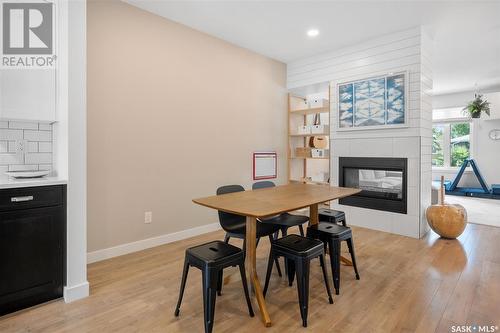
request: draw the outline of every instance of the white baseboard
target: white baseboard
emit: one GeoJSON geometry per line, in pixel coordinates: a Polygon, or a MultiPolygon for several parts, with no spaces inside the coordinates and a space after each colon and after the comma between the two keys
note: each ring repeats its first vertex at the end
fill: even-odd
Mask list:
{"type": "Polygon", "coordinates": [[[124,244],[88,253],[87,256],[87,262],[88,264],[119,256],[138,251],[181,240],[206,233],[219,230],[221,225],[218,223],[214,223],[173,233],[124,244]]]}
{"type": "Polygon", "coordinates": [[[65,286],[63,292],[65,302],[68,303],[84,298],[88,296],[89,296],[89,284],[86,280],[85,282],[74,286],[65,286]]]}

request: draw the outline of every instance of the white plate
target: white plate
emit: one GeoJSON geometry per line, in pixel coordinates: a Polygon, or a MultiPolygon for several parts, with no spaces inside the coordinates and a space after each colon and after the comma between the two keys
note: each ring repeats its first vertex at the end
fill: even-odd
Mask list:
{"type": "Polygon", "coordinates": [[[16,171],[4,172],[9,176],[15,178],[39,178],[47,175],[51,172],[47,170],[40,171],[36,170],[29,170],[27,171],[16,171]]]}

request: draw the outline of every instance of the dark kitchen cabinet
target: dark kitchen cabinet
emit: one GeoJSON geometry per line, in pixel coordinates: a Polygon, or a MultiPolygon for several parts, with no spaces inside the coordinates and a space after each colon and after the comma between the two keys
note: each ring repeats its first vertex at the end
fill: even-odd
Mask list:
{"type": "Polygon", "coordinates": [[[62,297],[65,280],[66,216],[66,185],[54,185],[38,187],[7,189],[0,190],[0,315],[58,298],[62,297]]]}

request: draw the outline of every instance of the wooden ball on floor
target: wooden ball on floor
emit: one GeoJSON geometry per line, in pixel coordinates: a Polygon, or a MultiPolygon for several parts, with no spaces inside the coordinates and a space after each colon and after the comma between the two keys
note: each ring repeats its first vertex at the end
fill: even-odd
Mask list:
{"type": "Polygon", "coordinates": [[[452,239],[456,238],[462,234],[467,224],[467,213],[464,207],[458,204],[447,204],[446,203],[429,206],[426,212],[427,220],[431,229],[442,237],[452,239]]]}
{"type": "Polygon", "coordinates": [[[431,229],[442,237],[451,239],[455,239],[463,233],[467,223],[467,212],[465,208],[458,204],[449,204],[445,203],[444,198],[445,189],[444,184],[444,178],[442,175],[441,180],[440,199],[438,204],[428,207],[426,211],[426,218],[431,229]]]}

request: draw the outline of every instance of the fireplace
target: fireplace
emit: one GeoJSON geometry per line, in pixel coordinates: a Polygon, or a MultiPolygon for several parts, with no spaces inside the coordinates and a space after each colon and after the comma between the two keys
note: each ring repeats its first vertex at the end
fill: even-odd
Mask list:
{"type": "Polygon", "coordinates": [[[363,191],[355,195],[338,200],[340,204],[406,214],[407,212],[407,158],[378,158],[356,157],[339,157],[339,186],[359,188],[363,191]]]}

